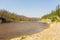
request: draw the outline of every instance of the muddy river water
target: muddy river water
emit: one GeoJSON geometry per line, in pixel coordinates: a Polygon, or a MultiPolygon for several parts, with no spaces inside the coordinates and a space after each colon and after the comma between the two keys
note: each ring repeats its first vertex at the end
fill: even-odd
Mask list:
{"type": "Polygon", "coordinates": [[[47,28],[48,28],[48,24],[47,23],[39,22],[18,22],[16,23],[4,23],[0,24],[0,39],[4,39],[8,38],[17,37],[21,35],[27,35],[37,33],[47,28]]]}

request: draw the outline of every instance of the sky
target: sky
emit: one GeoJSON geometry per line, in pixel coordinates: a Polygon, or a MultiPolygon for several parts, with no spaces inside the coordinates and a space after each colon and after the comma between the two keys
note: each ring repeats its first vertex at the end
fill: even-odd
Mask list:
{"type": "Polygon", "coordinates": [[[55,10],[57,5],[60,4],[60,0],[0,0],[0,11],[2,9],[7,10],[11,12],[14,12],[15,14],[22,15],[29,17],[40,17],[51,12],[53,10],[55,10]]]}

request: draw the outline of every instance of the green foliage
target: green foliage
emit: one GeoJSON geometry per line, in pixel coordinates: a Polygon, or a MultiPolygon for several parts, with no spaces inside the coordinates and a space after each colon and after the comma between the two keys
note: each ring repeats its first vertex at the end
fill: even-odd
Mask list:
{"type": "Polygon", "coordinates": [[[17,15],[8,11],[4,10],[0,10],[0,19],[1,17],[0,21],[1,19],[3,23],[4,22],[15,22],[26,21],[38,21],[40,19],[38,18],[31,18],[21,15],[17,15]],[[3,19],[5,20],[3,22],[2,18],[3,19]]]}
{"type": "Polygon", "coordinates": [[[44,15],[41,19],[41,20],[44,19],[49,19],[53,22],[58,21],[60,22],[60,5],[58,5],[55,11],[52,11],[51,13],[44,15]]]}

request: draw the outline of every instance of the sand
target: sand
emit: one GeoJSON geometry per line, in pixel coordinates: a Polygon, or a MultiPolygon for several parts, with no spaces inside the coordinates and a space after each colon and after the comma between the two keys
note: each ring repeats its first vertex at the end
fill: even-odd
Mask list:
{"type": "Polygon", "coordinates": [[[59,22],[55,23],[57,22],[53,23],[51,23],[49,28],[47,28],[47,29],[35,34],[29,35],[25,35],[20,37],[9,39],[12,40],[60,40],[60,23],[59,22]]]}

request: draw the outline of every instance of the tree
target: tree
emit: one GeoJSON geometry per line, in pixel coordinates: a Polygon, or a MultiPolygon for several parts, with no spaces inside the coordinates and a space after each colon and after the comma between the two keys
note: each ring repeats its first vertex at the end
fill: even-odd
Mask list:
{"type": "Polygon", "coordinates": [[[60,6],[59,4],[56,8],[56,10],[50,12],[52,13],[44,15],[41,19],[47,19],[47,18],[51,20],[52,22],[59,21],[60,23],[60,6]]]}
{"type": "Polygon", "coordinates": [[[59,17],[60,17],[60,6],[59,4],[56,8],[56,12],[59,17]]]}

